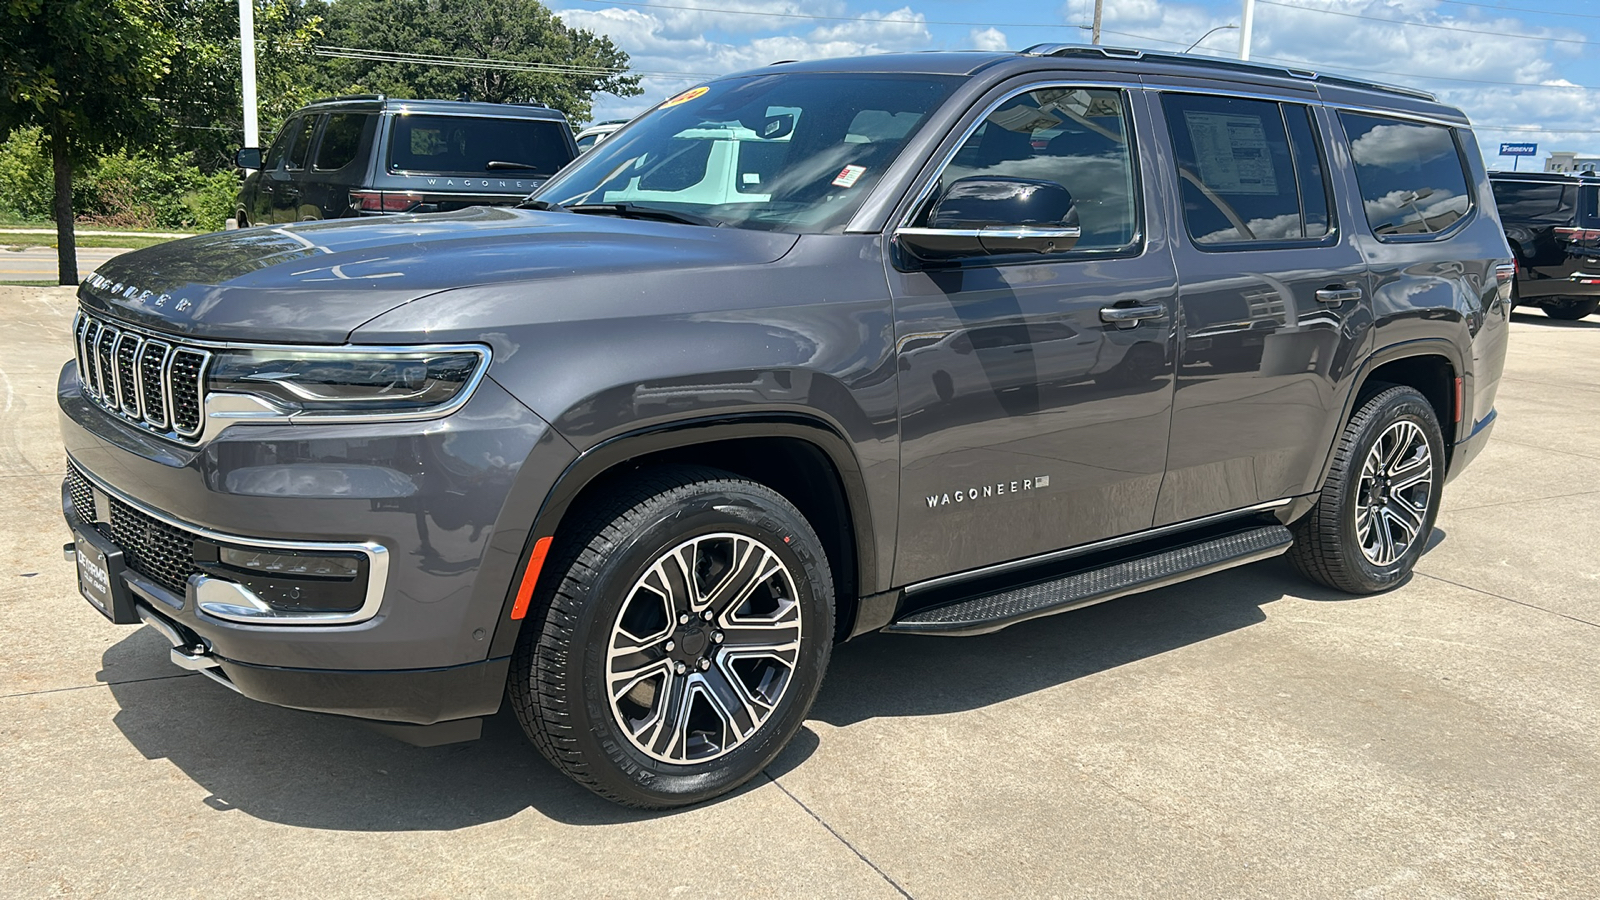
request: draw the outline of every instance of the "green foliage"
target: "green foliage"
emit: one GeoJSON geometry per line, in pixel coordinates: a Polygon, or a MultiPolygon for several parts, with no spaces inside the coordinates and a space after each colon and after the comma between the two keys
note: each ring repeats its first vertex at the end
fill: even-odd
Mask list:
{"type": "Polygon", "coordinates": [[[332,59],[324,70],[329,93],[380,92],[399,97],[453,99],[463,94],[474,100],[493,102],[539,102],[561,110],[577,123],[589,120],[594,92],[628,96],[640,94],[639,77],[625,74],[629,57],[606,37],[569,26],[535,0],[337,0],[327,8],[327,43],[337,47],[584,67],[591,72],[518,72],[357,59],[332,59]]]}
{"type": "MultiPolygon", "coordinates": [[[[147,153],[130,155],[121,150],[108,153],[80,168],[73,186],[73,204],[80,224],[157,230],[176,229],[220,230],[233,209],[240,181],[230,170],[206,174],[195,166],[178,166],[147,153]]],[[[44,151],[40,129],[30,128],[16,131],[0,147],[0,217],[37,221],[50,217],[53,186],[50,159],[44,151]]]]}

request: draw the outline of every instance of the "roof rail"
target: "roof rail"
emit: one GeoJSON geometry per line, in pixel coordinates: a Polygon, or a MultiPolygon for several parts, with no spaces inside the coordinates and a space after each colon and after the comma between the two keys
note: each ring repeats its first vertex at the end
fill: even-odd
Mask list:
{"type": "Polygon", "coordinates": [[[1438,99],[1430,92],[1344,76],[1320,74],[1313,70],[1240,61],[1207,56],[1113,47],[1064,43],[1043,43],[1034,45],[1019,52],[1023,55],[1061,57],[1098,57],[1108,59],[1144,59],[1163,63],[1294,78],[1324,84],[1383,92],[1434,102],[1438,99]]]}
{"type": "Polygon", "coordinates": [[[340,95],[325,97],[310,101],[314,104],[321,103],[352,101],[382,101],[387,99],[385,94],[381,93],[367,93],[363,94],[358,94],[340,95]]]}

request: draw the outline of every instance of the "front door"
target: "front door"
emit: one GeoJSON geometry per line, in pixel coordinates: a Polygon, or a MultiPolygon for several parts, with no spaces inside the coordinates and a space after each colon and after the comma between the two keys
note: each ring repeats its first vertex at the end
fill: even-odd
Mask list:
{"type": "Polygon", "coordinates": [[[1359,319],[1370,313],[1367,269],[1351,228],[1340,228],[1330,188],[1328,120],[1311,104],[1170,91],[1159,96],[1171,154],[1166,175],[1179,191],[1173,251],[1181,274],[1181,330],[1168,471],[1154,522],[1160,525],[1274,501],[1313,490],[1342,409],[1339,387],[1358,360],[1359,319]]]}
{"type": "Polygon", "coordinates": [[[1149,528],[1166,460],[1173,372],[1175,271],[1162,231],[1146,227],[1140,170],[1153,164],[1140,150],[1127,91],[1111,88],[1040,86],[1003,98],[943,166],[936,185],[906,224],[923,227],[939,198],[958,178],[999,177],[1055,182],[1070,192],[1081,238],[1066,254],[971,257],[940,266],[912,265],[902,253],[888,269],[897,330],[901,422],[902,498],[894,583],[904,584],[1149,528]],[[1114,324],[1106,310],[1153,309],[1146,317],[1114,324]]]}

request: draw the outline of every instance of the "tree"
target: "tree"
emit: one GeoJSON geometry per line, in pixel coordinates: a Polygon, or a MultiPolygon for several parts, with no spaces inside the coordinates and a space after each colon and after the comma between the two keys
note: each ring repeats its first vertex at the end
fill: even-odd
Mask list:
{"type": "Polygon", "coordinates": [[[558,66],[560,70],[520,71],[423,64],[385,59],[334,59],[327,68],[331,92],[380,92],[399,97],[452,99],[462,95],[487,102],[539,102],[563,111],[576,122],[588,120],[594,92],[631,96],[641,93],[638,76],[625,74],[629,57],[606,37],[568,26],[535,0],[337,0],[328,8],[326,33],[329,46],[384,53],[422,54],[558,66]]]}
{"type": "Polygon", "coordinates": [[[73,171],[99,151],[128,145],[157,111],[151,96],[167,70],[173,44],[172,33],[153,0],[0,0],[0,139],[19,127],[42,126],[50,148],[54,186],[53,215],[57,229],[59,284],[78,282],[72,198],[73,171]]]}
{"type": "MultiPolygon", "coordinates": [[[[149,137],[174,154],[186,154],[206,172],[232,167],[232,151],[243,144],[238,0],[160,0],[175,28],[175,51],[170,70],[159,89],[163,115],[162,131],[149,137]]],[[[288,115],[317,96],[319,87],[314,45],[321,36],[322,15],[327,5],[319,0],[253,0],[257,53],[258,111],[263,133],[271,135],[288,115]]]]}

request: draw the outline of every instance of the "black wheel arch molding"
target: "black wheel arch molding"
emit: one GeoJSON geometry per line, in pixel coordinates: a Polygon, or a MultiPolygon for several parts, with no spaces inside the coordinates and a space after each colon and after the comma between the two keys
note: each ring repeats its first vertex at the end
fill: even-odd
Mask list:
{"type": "MultiPolygon", "coordinates": [[[[859,458],[841,430],[819,416],[796,412],[752,412],[697,417],[658,423],[609,438],[578,454],[555,480],[532,519],[516,566],[509,573],[495,572],[495,583],[504,586],[503,608],[487,654],[491,659],[511,654],[524,620],[511,617],[521,580],[541,539],[556,538],[575,502],[586,492],[622,471],[634,471],[633,461],[697,461],[694,449],[759,442],[786,441],[809,446],[829,469],[838,493],[835,521],[811,523],[820,532],[832,531],[836,541],[823,537],[831,556],[838,552],[842,559],[829,559],[840,582],[838,636],[852,635],[858,597],[864,598],[882,589],[879,582],[875,519],[859,458]]],[[[830,498],[789,498],[805,512],[834,506],[830,498]]],[[[750,478],[735,465],[728,470],[750,478]]],[[[712,460],[701,464],[715,465],[726,460],[712,460]]],[[[540,582],[556,573],[542,573],[540,582]]]]}

